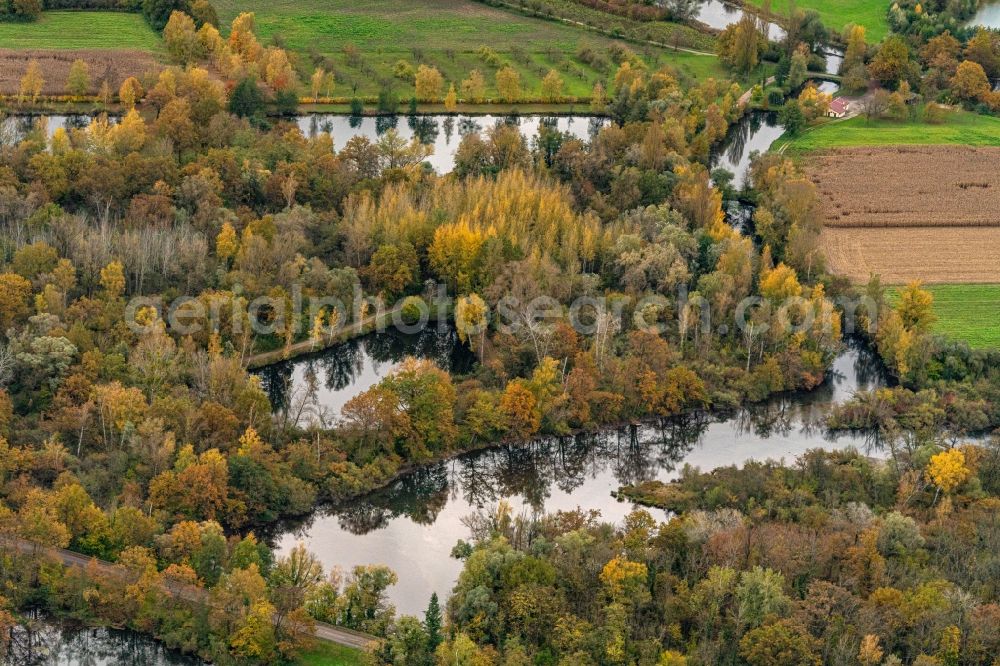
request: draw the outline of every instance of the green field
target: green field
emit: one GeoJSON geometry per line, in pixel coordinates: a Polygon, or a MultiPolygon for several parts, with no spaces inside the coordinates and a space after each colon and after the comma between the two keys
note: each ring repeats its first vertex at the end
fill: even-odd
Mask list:
{"type": "Polygon", "coordinates": [[[364,653],[359,650],[324,642],[317,644],[315,648],[304,652],[299,658],[297,662],[300,666],[362,666],[367,663],[364,653]]]}
{"type": "MultiPolygon", "coordinates": [[[[967,284],[933,285],[923,287],[934,295],[933,309],[938,321],[933,326],[933,331],[952,339],[966,342],[973,348],[1000,348],[1000,285],[994,284],[975,285],[967,284]]],[[[894,288],[889,291],[890,298],[895,299],[898,295],[900,289],[894,288]]]]}
{"type": "MultiPolygon", "coordinates": [[[[824,25],[830,30],[840,33],[847,24],[864,25],[868,42],[876,43],[882,40],[888,32],[886,14],[891,3],[886,0],[801,0],[794,3],[797,8],[805,10],[814,10],[818,12],[824,25]]],[[[771,4],[771,12],[786,16],[790,0],[774,0],[771,4]]],[[[747,0],[752,4],[759,7],[763,5],[763,0],[747,0]]]]}
{"type": "Polygon", "coordinates": [[[219,0],[214,3],[224,24],[228,24],[240,11],[254,12],[259,33],[264,43],[278,42],[300,54],[300,74],[306,75],[325,57],[325,66],[334,70],[337,80],[334,96],[345,97],[376,95],[383,82],[390,82],[404,100],[413,93],[411,82],[393,78],[393,67],[401,58],[413,66],[422,62],[439,68],[447,82],[459,83],[475,67],[485,75],[491,97],[497,65],[487,63],[477,52],[484,45],[497,52],[504,64],[512,64],[519,72],[526,95],[539,92],[541,79],[552,67],[561,73],[565,95],[588,98],[596,81],[607,81],[614,73],[614,65],[595,68],[578,57],[581,47],[587,47],[610,63],[608,48],[614,44],[628,47],[654,67],[670,63],[694,77],[729,78],[717,58],[621,42],[583,29],[532,17],[467,0],[424,0],[420,3],[397,0],[372,0],[363,4],[346,0],[219,0]],[[357,47],[361,59],[349,61],[344,48],[357,47]]]}
{"type": "Polygon", "coordinates": [[[783,140],[782,149],[792,152],[803,152],[832,148],[865,145],[915,145],[958,144],[992,146],[1000,146],[1000,118],[964,112],[949,113],[943,124],[929,124],[922,122],[899,122],[891,120],[868,121],[860,116],[843,121],[828,122],[810,129],[793,139],[783,140]]]}
{"type": "Polygon", "coordinates": [[[0,48],[21,49],[79,49],[100,48],[135,49],[158,52],[161,46],[160,39],[139,14],[103,11],[45,11],[35,23],[0,23],[0,48]]]}

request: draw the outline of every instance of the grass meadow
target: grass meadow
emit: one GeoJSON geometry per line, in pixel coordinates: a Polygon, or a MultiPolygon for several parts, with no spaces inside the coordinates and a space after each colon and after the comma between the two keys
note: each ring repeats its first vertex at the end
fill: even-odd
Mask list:
{"type": "MultiPolygon", "coordinates": [[[[1000,284],[956,284],[954,285],[931,285],[923,287],[934,295],[933,309],[937,320],[932,330],[949,338],[966,342],[973,348],[1000,348],[1000,284]]],[[[898,297],[899,289],[893,289],[890,293],[893,298],[898,297]]]]}
{"type": "Polygon", "coordinates": [[[791,139],[783,139],[783,149],[790,152],[804,152],[850,146],[965,144],[981,146],[1000,146],[1000,118],[959,111],[947,114],[941,124],[930,124],[918,121],[902,122],[891,120],[868,120],[861,116],[842,121],[833,121],[808,129],[799,136],[791,139]]]}
{"type": "Polygon", "coordinates": [[[300,666],[363,666],[368,663],[364,653],[359,650],[324,642],[317,642],[313,648],[302,653],[296,663],[300,666]]]}
{"type": "Polygon", "coordinates": [[[300,73],[307,76],[316,61],[335,72],[337,84],[333,95],[341,97],[377,95],[383,81],[389,81],[404,101],[413,93],[412,82],[393,78],[393,68],[400,59],[415,67],[419,63],[432,64],[442,72],[447,83],[458,83],[477,67],[487,80],[488,95],[495,98],[494,75],[502,65],[509,64],[519,71],[524,92],[528,97],[539,92],[542,78],[551,68],[561,72],[566,96],[589,97],[596,81],[608,81],[615,71],[607,52],[612,45],[629,47],[653,67],[670,63],[693,78],[729,78],[716,57],[699,55],[626,43],[578,28],[493,7],[470,0],[425,0],[419,3],[396,0],[373,0],[363,3],[340,0],[215,1],[222,23],[227,24],[241,11],[255,12],[258,31],[265,43],[276,41],[301,55],[300,73]],[[606,65],[588,63],[578,56],[585,46],[605,61],[606,65]],[[498,53],[501,62],[488,62],[477,53],[483,45],[498,53]],[[360,57],[349,58],[344,49],[357,48],[360,57]]]}
{"type": "Polygon", "coordinates": [[[134,49],[159,53],[161,49],[161,40],[139,14],[132,13],[101,11],[45,11],[35,23],[0,23],[0,48],[15,49],[53,49],[66,50],[103,48],[110,49],[134,49]]]}
{"type": "MultiPolygon", "coordinates": [[[[878,43],[889,33],[886,15],[890,4],[882,0],[801,0],[793,3],[800,9],[817,11],[826,27],[839,33],[849,24],[863,25],[866,29],[866,36],[869,43],[878,43]]],[[[791,0],[772,0],[771,11],[779,15],[786,14],[791,0]]],[[[747,0],[752,4],[759,7],[764,4],[763,0],[747,0]]]]}

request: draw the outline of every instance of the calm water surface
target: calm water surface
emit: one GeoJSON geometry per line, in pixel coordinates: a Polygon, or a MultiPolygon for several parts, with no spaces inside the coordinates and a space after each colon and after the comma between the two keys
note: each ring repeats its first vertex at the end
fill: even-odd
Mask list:
{"type": "Polygon", "coordinates": [[[971,26],[982,26],[995,29],[1000,29],[1000,2],[993,2],[983,4],[975,15],[967,24],[971,26]]]}
{"type": "MultiPolygon", "coordinates": [[[[468,454],[411,473],[385,489],[343,505],[323,508],[274,539],[279,552],[285,553],[300,541],[318,555],[326,567],[350,568],[362,564],[385,564],[400,574],[400,582],[389,591],[399,611],[416,615],[424,609],[432,592],[447,597],[463,564],[449,555],[457,540],[469,537],[463,518],[506,499],[516,511],[527,515],[578,508],[599,510],[604,519],[618,522],[633,509],[632,504],[618,501],[610,494],[624,484],[653,479],[671,480],[686,463],[707,469],[744,462],[751,459],[782,459],[789,460],[811,448],[867,447],[869,442],[862,436],[829,436],[820,424],[831,405],[843,402],[856,391],[883,382],[877,366],[864,352],[851,349],[837,358],[830,378],[814,392],[784,396],[733,414],[693,416],[634,428],[608,429],[574,437],[541,439],[527,444],[508,444],[468,454]]],[[[367,354],[366,345],[352,354],[367,354]]],[[[336,347],[326,353],[337,356],[336,347]]]]}
{"type": "Polygon", "coordinates": [[[296,122],[305,136],[312,136],[321,131],[327,131],[333,137],[335,148],[339,150],[354,136],[364,136],[374,142],[390,129],[394,129],[404,138],[408,140],[415,136],[424,144],[432,146],[433,154],[426,159],[439,173],[450,172],[454,166],[454,156],[460,142],[465,135],[476,132],[483,133],[489,128],[500,123],[517,126],[529,144],[538,136],[540,124],[545,124],[588,142],[606,122],[604,118],[582,115],[549,117],[533,115],[519,116],[499,116],[487,115],[479,116],[445,115],[395,116],[367,117],[317,114],[299,117],[296,122]]]}
{"type": "MultiPolygon", "coordinates": [[[[700,4],[695,18],[699,21],[714,29],[723,30],[729,25],[740,21],[744,14],[743,8],[717,0],[707,0],[700,4]]],[[[775,23],[766,23],[768,40],[773,41],[779,41],[784,38],[785,32],[782,27],[775,23]]]]}
{"type": "MultiPolygon", "coordinates": [[[[432,147],[433,153],[425,160],[440,173],[450,172],[454,166],[454,155],[462,138],[469,133],[485,133],[490,127],[501,123],[517,127],[530,145],[538,137],[540,125],[547,125],[585,141],[590,141],[608,120],[604,118],[587,115],[552,116],[530,115],[489,115],[475,116],[457,115],[381,116],[377,117],[324,114],[301,115],[293,119],[303,133],[311,137],[322,131],[330,132],[337,150],[342,149],[350,139],[356,136],[365,136],[374,143],[389,130],[394,129],[406,140],[416,137],[424,144],[432,147]]],[[[50,138],[58,128],[86,128],[94,118],[87,115],[66,115],[52,114],[41,116],[9,116],[0,126],[0,143],[12,143],[20,140],[29,132],[40,118],[44,118],[50,138]]],[[[111,116],[109,121],[117,123],[117,118],[111,116]]]]}

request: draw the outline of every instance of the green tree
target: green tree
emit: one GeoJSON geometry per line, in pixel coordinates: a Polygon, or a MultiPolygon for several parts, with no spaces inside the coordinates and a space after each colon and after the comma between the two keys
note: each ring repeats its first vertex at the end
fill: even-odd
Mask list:
{"type": "Polygon", "coordinates": [[[806,119],[801,107],[796,99],[788,99],[781,109],[780,118],[786,132],[791,136],[795,136],[799,134],[805,126],[806,119]]]}
{"type": "Polygon", "coordinates": [[[425,613],[424,626],[427,637],[427,645],[429,652],[434,653],[443,640],[441,632],[442,628],[442,615],[438,599],[437,593],[433,591],[425,613]]]}
{"type": "Polygon", "coordinates": [[[171,15],[174,11],[186,12],[189,7],[189,0],[142,0],[142,11],[146,20],[155,31],[159,33],[164,29],[171,15]]]}
{"type": "Polygon", "coordinates": [[[91,83],[88,64],[81,59],[77,59],[72,63],[67,80],[67,88],[69,93],[76,97],[81,97],[85,95],[90,88],[91,83]]]}
{"type": "Polygon", "coordinates": [[[264,97],[254,77],[246,77],[237,84],[231,93],[228,106],[230,112],[242,118],[258,118],[263,116],[265,105],[264,97]]]}

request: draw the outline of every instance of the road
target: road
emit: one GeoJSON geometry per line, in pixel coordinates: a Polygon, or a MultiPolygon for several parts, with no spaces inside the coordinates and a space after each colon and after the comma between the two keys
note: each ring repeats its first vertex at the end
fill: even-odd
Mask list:
{"type": "MultiPolygon", "coordinates": [[[[77,566],[85,569],[92,564],[100,571],[106,575],[114,577],[122,576],[125,572],[121,567],[109,562],[64,549],[41,546],[27,540],[11,537],[0,537],[0,548],[11,548],[20,553],[37,557],[44,554],[69,566],[77,566]]],[[[334,626],[316,621],[314,631],[314,637],[319,640],[333,643],[352,648],[363,650],[367,649],[380,641],[377,637],[348,629],[334,626]]],[[[199,587],[177,583],[168,583],[168,590],[177,597],[197,603],[206,603],[209,597],[207,590],[199,587]]]]}

